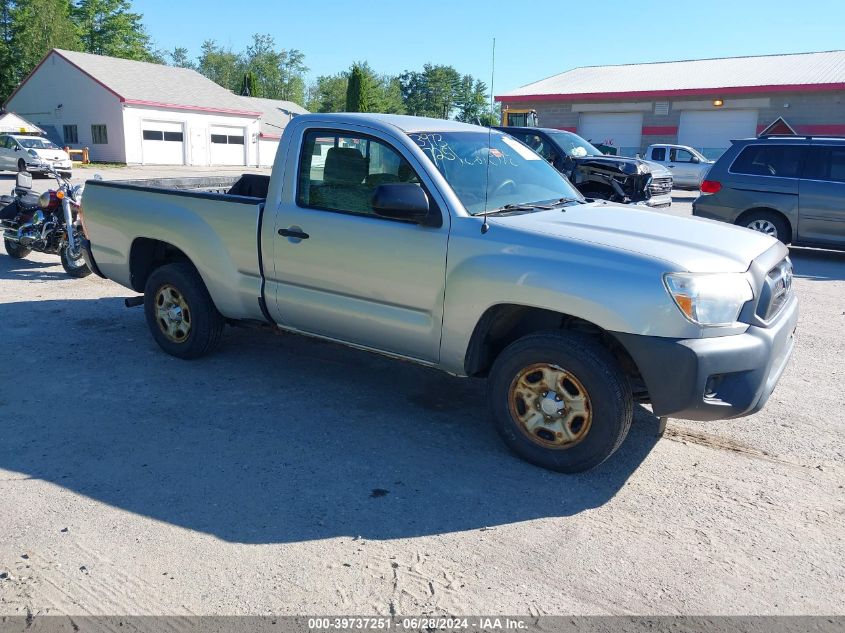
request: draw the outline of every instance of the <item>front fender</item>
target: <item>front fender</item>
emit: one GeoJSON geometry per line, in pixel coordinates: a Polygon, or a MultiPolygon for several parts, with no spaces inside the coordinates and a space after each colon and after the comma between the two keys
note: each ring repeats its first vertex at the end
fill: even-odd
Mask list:
{"type": "Polygon", "coordinates": [[[665,262],[637,254],[617,251],[596,244],[559,243],[553,252],[539,244],[535,248],[502,243],[491,248],[492,242],[453,236],[450,246],[441,352],[441,367],[451,373],[464,376],[466,352],[477,324],[486,311],[497,305],[507,304],[539,308],[583,319],[607,331],[681,338],[700,337],[700,329],[685,320],[663,287],[662,274],[667,271],[665,262]],[[486,245],[487,252],[477,252],[486,245]]]}

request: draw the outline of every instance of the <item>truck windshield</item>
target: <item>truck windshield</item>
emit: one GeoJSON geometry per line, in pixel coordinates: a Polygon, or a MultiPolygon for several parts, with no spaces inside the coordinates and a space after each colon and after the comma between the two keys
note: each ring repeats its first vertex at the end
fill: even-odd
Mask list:
{"type": "Polygon", "coordinates": [[[58,149],[57,146],[50,141],[46,139],[38,137],[18,137],[17,140],[22,147],[29,149],[58,149]]]}
{"type": "Polygon", "coordinates": [[[567,155],[574,158],[589,156],[603,156],[602,152],[590,143],[579,136],[575,134],[563,131],[557,132],[548,132],[560,149],[567,155]]]}
{"type": "Polygon", "coordinates": [[[583,200],[581,196],[569,181],[531,149],[512,138],[496,131],[490,133],[478,131],[412,133],[408,135],[424,152],[444,177],[469,213],[475,215],[512,206],[519,207],[564,199],[583,200]]]}

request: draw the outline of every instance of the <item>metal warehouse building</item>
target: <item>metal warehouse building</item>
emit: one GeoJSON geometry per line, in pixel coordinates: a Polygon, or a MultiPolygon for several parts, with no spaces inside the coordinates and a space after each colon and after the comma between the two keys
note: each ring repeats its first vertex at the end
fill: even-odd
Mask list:
{"type": "Polygon", "coordinates": [[[653,143],[678,143],[695,147],[709,157],[716,158],[729,146],[732,139],[752,137],[774,125],[774,131],[822,135],[845,135],[845,51],[824,52],[577,68],[495,97],[505,110],[537,110],[540,125],[572,131],[593,142],[617,147],[620,154],[634,155],[653,143]]]}
{"type": "Polygon", "coordinates": [[[77,52],[53,49],[7,100],[5,108],[37,124],[57,144],[74,148],[89,147],[91,160],[135,164],[184,165],[272,165],[281,133],[290,118],[307,110],[291,102],[238,96],[193,70],[77,52]],[[56,89],[69,86],[70,90],[56,89]]]}

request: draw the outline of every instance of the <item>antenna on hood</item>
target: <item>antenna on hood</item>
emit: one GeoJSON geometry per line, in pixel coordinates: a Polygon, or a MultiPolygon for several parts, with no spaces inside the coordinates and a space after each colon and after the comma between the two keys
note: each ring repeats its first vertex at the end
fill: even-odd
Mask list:
{"type": "MultiPolygon", "coordinates": [[[[488,214],[489,173],[490,167],[490,156],[492,147],[492,124],[488,128],[488,138],[486,170],[485,189],[484,218],[480,233],[485,234],[489,231],[488,214]]],[[[493,103],[494,95],[493,89],[495,74],[495,50],[496,40],[494,36],[492,44],[491,82],[490,87],[490,114],[493,115],[494,109],[493,103]]]]}

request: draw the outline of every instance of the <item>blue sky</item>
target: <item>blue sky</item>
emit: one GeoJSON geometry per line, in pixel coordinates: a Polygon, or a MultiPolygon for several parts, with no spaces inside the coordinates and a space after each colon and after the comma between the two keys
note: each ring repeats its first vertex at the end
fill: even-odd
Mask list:
{"type": "Polygon", "coordinates": [[[238,51],[246,47],[253,32],[271,33],[281,48],[298,48],[305,54],[310,78],[343,70],[353,61],[367,60],[378,72],[392,74],[421,67],[426,62],[448,64],[490,82],[492,37],[496,37],[496,94],[578,66],[845,49],[845,0],[515,0],[507,5],[499,0],[360,1],[322,0],[275,2],[271,0],[134,0],[134,9],[144,14],[144,21],[157,47],[168,50],[185,45],[193,58],[205,39],[213,39],[238,51]]]}

